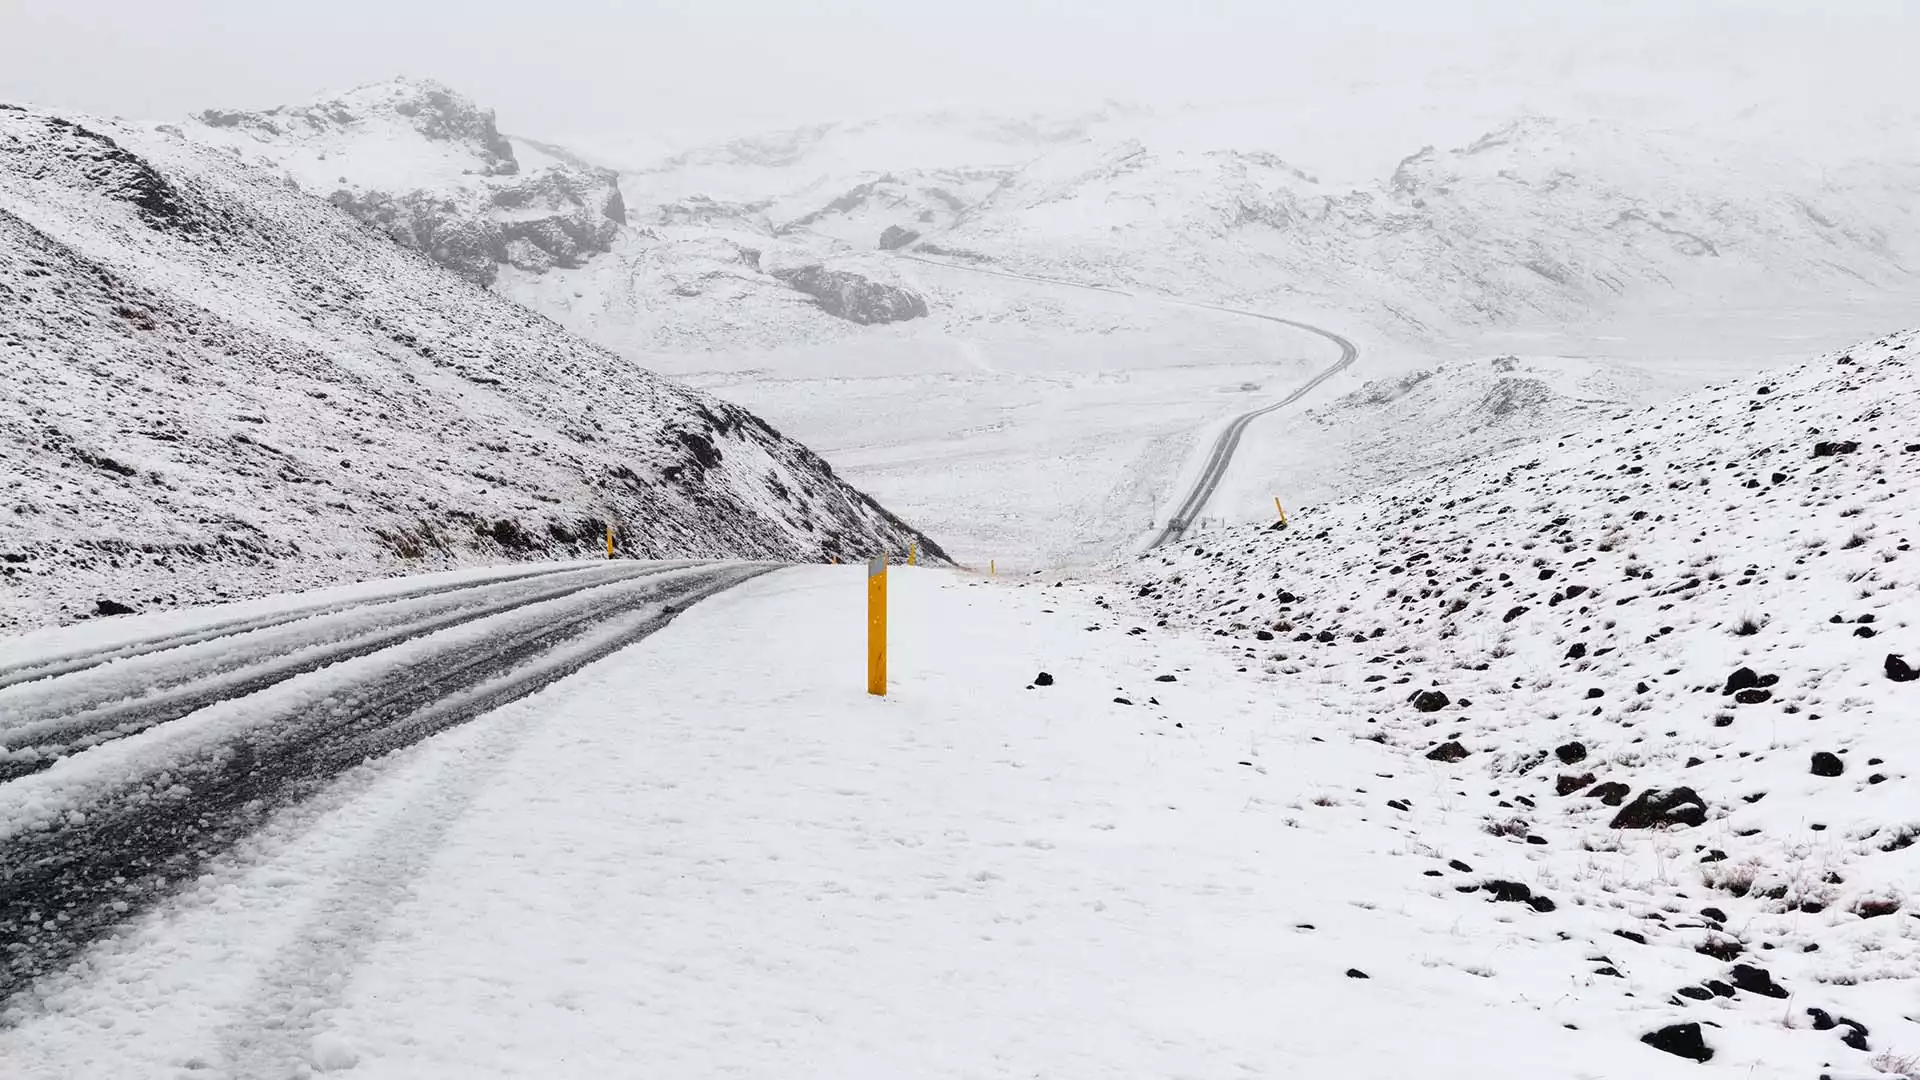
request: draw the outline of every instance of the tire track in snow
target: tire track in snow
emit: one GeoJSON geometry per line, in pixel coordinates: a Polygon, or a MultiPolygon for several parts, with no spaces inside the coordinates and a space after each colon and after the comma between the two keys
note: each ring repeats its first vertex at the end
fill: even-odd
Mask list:
{"type": "Polygon", "coordinates": [[[220,701],[252,694],[293,677],[373,653],[407,640],[545,600],[561,598],[617,580],[673,571],[694,562],[646,564],[618,563],[531,576],[452,589],[432,589],[390,604],[356,604],[298,628],[298,634],[266,635],[279,624],[249,631],[263,640],[251,646],[241,630],[195,644],[213,646],[169,661],[151,657],[138,666],[145,671],[83,669],[64,680],[37,681],[10,694],[0,689],[0,782],[41,771],[67,755],[177,719],[220,701]],[[158,686],[157,692],[126,696],[129,685],[158,686]],[[95,678],[78,678],[94,670],[95,678]]]}
{"type": "Polygon", "coordinates": [[[480,588],[492,585],[576,571],[570,567],[533,569],[478,581],[459,582],[331,603],[304,606],[269,614],[239,618],[172,631],[103,648],[62,653],[0,667],[0,689],[27,682],[83,672],[115,660],[130,659],[313,618],[370,606],[480,588]]]}
{"type": "MultiPolygon", "coordinates": [[[[1223,479],[1247,427],[1258,418],[1296,402],[1331,377],[1349,368],[1358,358],[1358,349],[1350,340],[1330,330],[1290,318],[1226,306],[1171,297],[1151,296],[1154,300],[1266,321],[1298,329],[1325,338],[1340,349],[1339,359],[1280,400],[1235,416],[1210,446],[1201,472],[1154,539],[1147,546],[1148,550],[1179,540],[1202,512],[1223,479]]],[[[1133,291],[1087,282],[964,265],[901,252],[896,257],[935,266],[1010,279],[1083,289],[1116,296],[1141,298],[1133,291]]]]}
{"type": "Polygon", "coordinates": [[[353,766],[522,698],[658,630],[694,602],[774,569],[767,565],[731,563],[638,574],[412,638],[387,649],[288,679],[64,761],[57,767],[0,785],[0,1003],[77,956],[85,946],[164,898],[280,808],[304,799],[353,766]]]}

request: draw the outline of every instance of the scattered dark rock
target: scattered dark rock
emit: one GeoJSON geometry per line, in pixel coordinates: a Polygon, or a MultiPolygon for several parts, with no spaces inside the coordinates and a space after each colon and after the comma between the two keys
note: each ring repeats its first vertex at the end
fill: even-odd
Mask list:
{"type": "Polygon", "coordinates": [[[1178,681],[1174,674],[1164,674],[1156,677],[1155,682],[1170,683],[1178,681]]]}
{"type": "Polygon", "coordinates": [[[1618,929],[1611,932],[1616,936],[1638,944],[1644,945],[1648,942],[1645,936],[1637,932],[1618,929]]]}
{"type": "Polygon", "coordinates": [[[1456,741],[1447,741],[1432,749],[1425,756],[1429,759],[1448,763],[1460,761],[1471,753],[1463,745],[1456,741]]]}
{"type": "Polygon", "coordinates": [[[1621,806],[1625,801],[1630,789],[1626,784],[1618,782],[1604,782],[1597,785],[1586,793],[1587,797],[1599,799],[1604,805],[1613,806],[1621,806]]]}
{"type": "Polygon", "coordinates": [[[1697,827],[1705,822],[1706,804],[1691,787],[1679,786],[1670,789],[1650,788],[1645,790],[1615,816],[1609,825],[1614,829],[1645,829],[1677,824],[1697,827]]]}
{"type": "Polygon", "coordinates": [[[1732,969],[1730,977],[1733,985],[1740,990],[1772,998],[1785,998],[1789,996],[1788,991],[1777,983],[1766,969],[1749,964],[1735,964],[1732,969]]]}
{"type": "Polygon", "coordinates": [[[1441,690],[1426,690],[1415,693],[1410,700],[1417,711],[1426,712],[1434,712],[1446,707],[1451,701],[1448,695],[1441,690]]]}
{"type": "Polygon", "coordinates": [[[1712,992],[1703,987],[1695,986],[1681,987],[1677,992],[1681,996],[1693,1000],[1710,1000],[1713,996],[1712,992]]]}
{"type": "Polygon", "coordinates": [[[1449,860],[1448,866],[1452,869],[1459,872],[1466,873],[1472,872],[1471,866],[1463,861],[1458,859],[1449,860]]]}
{"type": "Polygon", "coordinates": [[[1713,920],[1714,922],[1724,924],[1728,917],[1725,911],[1717,907],[1712,906],[1702,907],[1700,914],[1704,917],[1713,920]]]}
{"type": "Polygon", "coordinates": [[[1711,1060],[1714,1050],[1706,1044],[1699,1024],[1690,1022],[1671,1025],[1642,1036],[1640,1041],[1656,1049],[1701,1063],[1711,1060]]]}
{"type": "Polygon", "coordinates": [[[1887,678],[1896,682],[1908,682],[1920,677],[1920,672],[1909,666],[1901,656],[1890,654],[1885,659],[1885,673],[1887,678]]]}
{"type": "Polygon", "coordinates": [[[1856,1050],[1867,1052],[1870,1048],[1867,1038],[1869,1032],[1865,1025],[1843,1016],[1836,1018],[1836,1023],[1848,1029],[1841,1036],[1843,1043],[1856,1050]]]}
{"type": "Polygon", "coordinates": [[[1033,685],[1040,686],[1050,686],[1054,684],[1054,677],[1048,672],[1042,671],[1033,678],[1033,685]]]}
{"type": "Polygon", "coordinates": [[[1597,687],[1593,687],[1588,690],[1585,697],[1590,700],[1600,698],[1604,696],[1604,689],[1597,687]]]}
{"type": "Polygon", "coordinates": [[[1723,694],[1734,694],[1743,690],[1760,686],[1760,676],[1753,669],[1746,667],[1741,667],[1731,674],[1726,682],[1723,694]]]}
{"type": "Polygon", "coordinates": [[[1556,779],[1555,790],[1557,795],[1565,797],[1588,787],[1593,784],[1595,777],[1591,772],[1577,776],[1562,774],[1556,779]]]}
{"type": "Polygon", "coordinates": [[[1849,440],[1847,441],[1823,441],[1816,443],[1813,449],[1813,454],[1815,458],[1836,456],[1855,452],[1858,448],[1858,442],[1849,440]]]}
{"type": "Polygon", "coordinates": [[[1813,753],[1811,763],[1811,771],[1813,775],[1824,777],[1838,777],[1844,773],[1844,762],[1836,755],[1827,751],[1813,753]]]}
{"type": "Polygon", "coordinates": [[[1829,1030],[1836,1026],[1835,1021],[1824,1009],[1809,1007],[1805,1011],[1812,1020],[1814,1030],[1820,1031],[1829,1030]]]}
{"type": "Polygon", "coordinates": [[[1370,975],[1356,968],[1349,968],[1345,973],[1348,978],[1359,979],[1369,979],[1370,975]]]}
{"type": "Polygon", "coordinates": [[[1739,704],[1758,704],[1768,702],[1771,698],[1770,691],[1760,688],[1743,689],[1734,695],[1735,702],[1739,704]]]}
{"type": "Polygon", "coordinates": [[[129,606],[111,599],[102,598],[97,601],[94,613],[99,616],[113,616],[126,615],[135,613],[135,609],[129,606]]]}
{"type": "MultiPolygon", "coordinates": [[[[1732,962],[1745,952],[1744,946],[1735,938],[1714,935],[1694,947],[1695,952],[1725,962],[1732,962]]],[[[1731,995],[1730,987],[1723,996],[1731,995]]],[[[1706,984],[1711,988],[1716,984],[1710,982],[1706,984]]]]}
{"type": "Polygon", "coordinates": [[[1555,749],[1555,754],[1559,761],[1567,765],[1575,764],[1585,759],[1588,753],[1587,749],[1582,742],[1574,741],[1561,745],[1555,749]]]}
{"type": "Polygon", "coordinates": [[[1582,642],[1577,642],[1570,646],[1564,657],[1569,660],[1575,660],[1584,658],[1587,654],[1587,646],[1582,642]]]}

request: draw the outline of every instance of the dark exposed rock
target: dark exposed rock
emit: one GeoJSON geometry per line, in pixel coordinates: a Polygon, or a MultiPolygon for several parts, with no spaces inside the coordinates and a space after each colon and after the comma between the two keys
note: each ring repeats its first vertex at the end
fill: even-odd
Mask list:
{"type": "Polygon", "coordinates": [[[1036,675],[1032,681],[1034,686],[1050,686],[1054,684],[1054,677],[1049,673],[1045,671],[1041,671],[1036,675]]]}
{"type": "Polygon", "coordinates": [[[1432,749],[1425,755],[1427,759],[1450,763],[1464,759],[1470,752],[1463,745],[1456,741],[1448,741],[1432,749]]]}
{"type": "Polygon", "coordinates": [[[1598,784],[1586,793],[1586,797],[1599,799],[1604,805],[1613,806],[1619,806],[1623,804],[1630,792],[1630,788],[1626,784],[1619,782],[1605,782],[1598,784]]]}
{"type": "Polygon", "coordinates": [[[1858,442],[1850,441],[1823,441],[1816,443],[1813,449],[1813,456],[1817,458],[1854,453],[1858,448],[1858,442]]]}
{"type": "Polygon", "coordinates": [[[96,601],[95,614],[99,616],[115,616],[133,614],[136,609],[112,599],[103,598],[96,601]]]}
{"type": "Polygon", "coordinates": [[[1777,983],[1766,969],[1749,964],[1735,964],[1731,971],[1730,978],[1733,985],[1740,990],[1773,998],[1785,998],[1789,996],[1788,991],[1777,983]]]}
{"type": "Polygon", "coordinates": [[[1920,672],[1911,667],[1898,655],[1889,654],[1885,660],[1884,666],[1886,677],[1894,682],[1908,682],[1920,677],[1920,672]]]}
{"type": "Polygon", "coordinates": [[[1563,774],[1558,777],[1555,784],[1556,795],[1563,796],[1568,796],[1593,784],[1595,777],[1591,772],[1576,776],[1563,774]]]}
{"type": "Polygon", "coordinates": [[[1722,694],[1733,694],[1743,690],[1760,686],[1760,676],[1752,668],[1742,667],[1734,671],[1728,678],[1722,694]]]}
{"type": "Polygon", "coordinates": [[[1813,775],[1824,777],[1838,777],[1844,773],[1844,762],[1836,755],[1827,751],[1813,753],[1811,763],[1811,771],[1813,775]]]}
{"type": "Polygon", "coordinates": [[[897,225],[889,225],[882,233],[879,239],[878,245],[881,250],[896,250],[912,243],[920,237],[920,233],[897,225]]]}
{"type": "Polygon", "coordinates": [[[1760,688],[1748,688],[1740,691],[1734,695],[1735,702],[1744,705],[1765,703],[1771,699],[1770,691],[1760,688]]]}
{"type": "Polygon", "coordinates": [[[1679,786],[1670,789],[1650,788],[1644,791],[1615,815],[1609,826],[1619,829],[1646,829],[1677,824],[1697,827],[1705,822],[1706,804],[1690,787],[1679,786]]]}
{"type": "Polygon", "coordinates": [[[1440,710],[1450,704],[1451,700],[1447,694],[1439,690],[1426,690],[1417,692],[1412,696],[1411,701],[1416,710],[1422,712],[1432,712],[1440,710]]]}
{"type": "Polygon", "coordinates": [[[1576,764],[1587,757],[1588,751],[1584,744],[1578,741],[1572,741],[1555,748],[1555,755],[1561,763],[1568,765],[1576,764]]]}
{"type": "Polygon", "coordinates": [[[1356,968],[1349,968],[1345,973],[1347,977],[1355,979],[1369,979],[1370,977],[1367,973],[1356,968]]]}
{"type": "Polygon", "coordinates": [[[928,309],[925,299],[911,290],[881,283],[847,271],[830,270],[820,265],[810,265],[798,268],[774,271],[772,275],[797,291],[813,297],[819,307],[830,315],[862,325],[884,324],[927,316],[928,309]]]}
{"type": "Polygon", "coordinates": [[[1704,1041],[1700,1024],[1690,1022],[1670,1025],[1642,1036],[1640,1041],[1656,1049],[1678,1056],[1703,1063],[1712,1059],[1715,1051],[1704,1041]]]}

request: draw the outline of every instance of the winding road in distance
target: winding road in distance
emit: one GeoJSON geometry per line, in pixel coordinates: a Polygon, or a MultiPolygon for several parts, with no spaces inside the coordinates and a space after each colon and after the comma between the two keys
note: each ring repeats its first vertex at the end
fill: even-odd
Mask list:
{"type": "MultiPolygon", "coordinates": [[[[1202,469],[1172,515],[1147,546],[1149,550],[1180,540],[1203,510],[1224,477],[1245,430],[1254,420],[1298,401],[1328,379],[1350,367],[1358,357],[1358,348],[1348,339],[1332,331],[1297,320],[1269,314],[1179,298],[1148,295],[1150,299],[1267,321],[1298,329],[1327,339],[1341,350],[1337,361],[1298,387],[1282,399],[1236,416],[1214,440],[1202,469]]],[[[1118,296],[1139,296],[1129,291],[1092,283],[992,269],[939,260],[900,251],[898,257],[935,266],[1012,279],[1087,289],[1118,296]]]]}

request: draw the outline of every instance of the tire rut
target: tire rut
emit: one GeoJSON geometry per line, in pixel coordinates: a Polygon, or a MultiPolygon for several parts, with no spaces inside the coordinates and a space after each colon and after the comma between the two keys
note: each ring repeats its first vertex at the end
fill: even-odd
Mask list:
{"type": "Polygon", "coordinates": [[[212,752],[167,770],[129,778],[79,811],[0,840],[0,1004],[123,923],[152,907],[279,809],[307,797],[347,769],[534,692],[660,629],[692,603],[772,570],[770,565],[730,564],[658,582],[645,577],[612,583],[628,591],[573,609],[549,624],[513,628],[470,645],[424,656],[382,671],[342,703],[335,698],[289,707],[284,715],[265,717],[212,752]]]}

